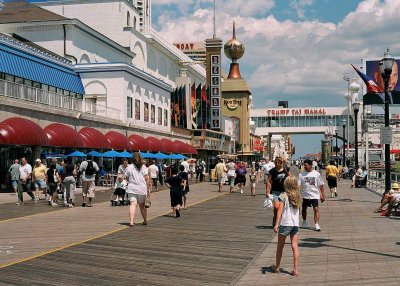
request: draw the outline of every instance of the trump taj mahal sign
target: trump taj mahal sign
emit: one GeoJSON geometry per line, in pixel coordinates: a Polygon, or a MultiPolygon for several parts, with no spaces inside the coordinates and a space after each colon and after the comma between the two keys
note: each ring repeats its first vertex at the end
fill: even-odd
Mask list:
{"type": "Polygon", "coordinates": [[[308,116],[321,115],[326,115],[327,113],[325,109],[321,108],[300,108],[298,109],[267,109],[267,112],[266,110],[268,116],[299,116],[304,115],[308,116]]]}

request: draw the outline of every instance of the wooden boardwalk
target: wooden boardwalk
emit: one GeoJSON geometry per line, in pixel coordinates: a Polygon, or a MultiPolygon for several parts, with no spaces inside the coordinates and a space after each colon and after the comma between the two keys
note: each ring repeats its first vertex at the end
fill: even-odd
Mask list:
{"type": "Polygon", "coordinates": [[[182,212],[182,217],[178,219],[165,215],[152,220],[148,226],[139,225],[121,230],[109,235],[70,247],[20,263],[0,269],[0,283],[7,285],[175,285],[229,285],[236,282],[249,264],[273,237],[270,225],[272,212],[262,209],[264,185],[259,183],[258,195],[254,197],[237,193],[222,196],[192,207],[182,212]]]}

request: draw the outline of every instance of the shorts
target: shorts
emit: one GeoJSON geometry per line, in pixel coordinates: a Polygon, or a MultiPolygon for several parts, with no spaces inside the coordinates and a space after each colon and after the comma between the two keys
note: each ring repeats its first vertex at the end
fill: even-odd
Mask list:
{"type": "Polygon", "coordinates": [[[318,199],[307,199],[303,198],[302,207],[303,208],[311,207],[316,208],[318,207],[318,199]]]}
{"type": "Polygon", "coordinates": [[[128,200],[131,202],[135,202],[139,204],[144,204],[146,200],[147,195],[140,195],[136,194],[128,193],[128,200]]]}
{"type": "Polygon", "coordinates": [[[332,176],[328,176],[327,180],[329,188],[336,188],[337,186],[337,178],[332,176]]]}
{"type": "Polygon", "coordinates": [[[273,191],[270,193],[274,196],[273,197],[272,201],[274,202],[278,202],[279,201],[279,197],[282,193],[278,191],[273,191]]]}
{"type": "Polygon", "coordinates": [[[19,180],[12,180],[12,186],[13,188],[17,188],[18,186],[19,180]]]}
{"type": "Polygon", "coordinates": [[[224,183],[225,182],[224,177],[223,175],[219,175],[218,174],[217,179],[218,184],[224,183]]]}
{"type": "Polygon", "coordinates": [[[49,189],[48,193],[51,197],[52,196],[57,193],[57,189],[58,185],[57,183],[49,183],[48,185],[49,189]]]}
{"type": "Polygon", "coordinates": [[[34,186],[35,188],[44,189],[47,187],[46,183],[44,179],[38,179],[34,181],[34,186]]]}
{"type": "Polygon", "coordinates": [[[235,181],[235,176],[234,175],[232,176],[228,176],[228,179],[227,179],[229,183],[230,187],[234,187],[235,181]]]}
{"type": "Polygon", "coordinates": [[[296,235],[299,231],[299,227],[297,226],[281,226],[283,225],[279,226],[279,232],[278,230],[279,235],[287,236],[291,235],[292,236],[296,235]]]}
{"type": "Polygon", "coordinates": [[[82,184],[82,193],[83,197],[94,198],[95,196],[95,185],[94,181],[84,181],[83,179],[82,184]]]}

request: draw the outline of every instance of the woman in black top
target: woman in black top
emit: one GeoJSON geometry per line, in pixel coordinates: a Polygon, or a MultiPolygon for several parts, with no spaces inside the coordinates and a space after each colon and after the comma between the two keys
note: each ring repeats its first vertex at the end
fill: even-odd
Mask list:
{"type": "Polygon", "coordinates": [[[186,172],[184,172],[185,168],[183,165],[180,165],[179,168],[179,176],[182,178],[183,182],[182,192],[183,200],[183,207],[186,211],[187,207],[187,195],[190,190],[189,187],[189,174],[186,172]]]}
{"type": "Polygon", "coordinates": [[[57,164],[54,163],[50,164],[50,167],[46,173],[46,183],[49,189],[49,193],[48,200],[50,206],[57,206],[58,195],[57,192],[57,187],[60,181],[61,181],[59,172],[56,169],[56,165],[57,164]]]}
{"type": "Polygon", "coordinates": [[[175,218],[181,217],[180,216],[180,208],[182,204],[182,187],[183,181],[181,177],[182,176],[177,175],[178,171],[177,167],[173,167],[171,171],[172,176],[168,178],[165,182],[168,188],[170,188],[170,192],[171,206],[173,210],[173,214],[175,218]]]}
{"type": "Polygon", "coordinates": [[[64,196],[65,200],[64,204],[68,207],[72,208],[74,204],[75,196],[76,181],[74,176],[76,175],[76,168],[75,164],[72,163],[72,158],[68,156],[67,161],[67,162],[65,166],[65,177],[63,181],[64,187],[66,192],[64,196]]]}
{"type": "Polygon", "coordinates": [[[272,199],[274,208],[274,212],[273,225],[275,224],[275,220],[278,208],[279,208],[279,201],[278,197],[279,197],[281,193],[285,192],[284,185],[285,178],[291,175],[286,168],[283,161],[282,157],[276,157],[274,161],[275,167],[270,170],[266,186],[266,197],[270,197],[272,199]]]}

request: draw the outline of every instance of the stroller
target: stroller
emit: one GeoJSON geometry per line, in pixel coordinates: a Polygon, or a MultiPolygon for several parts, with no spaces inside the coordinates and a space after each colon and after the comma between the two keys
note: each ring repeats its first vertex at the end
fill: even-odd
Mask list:
{"type": "Polygon", "coordinates": [[[114,187],[114,191],[112,195],[111,196],[111,206],[118,206],[122,205],[122,206],[126,205],[130,204],[129,203],[126,192],[127,182],[125,181],[123,176],[118,176],[117,180],[114,187]]]}

